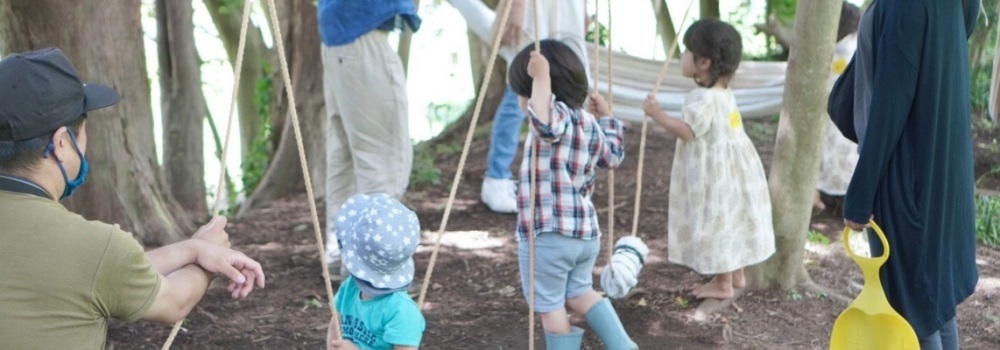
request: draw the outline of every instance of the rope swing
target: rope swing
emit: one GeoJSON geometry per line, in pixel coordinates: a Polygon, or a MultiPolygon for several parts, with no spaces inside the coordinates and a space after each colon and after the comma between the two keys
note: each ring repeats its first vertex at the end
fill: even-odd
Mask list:
{"type": "MultiPolygon", "coordinates": [[[[329,271],[323,259],[326,255],[324,247],[308,164],[305,154],[294,94],[284,49],[282,33],[276,13],[275,0],[268,0],[268,11],[270,15],[273,35],[280,64],[281,72],[288,98],[288,103],[304,180],[309,201],[309,207],[322,269],[323,278],[328,300],[332,301],[334,297],[329,271]]],[[[234,72],[234,80],[223,149],[220,161],[220,178],[218,188],[223,188],[226,171],[226,163],[237,98],[238,88],[241,76],[245,42],[248,26],[250,10],[254,0],[245,0],[241,30],[234,72]]],[[[335,340],[341,340],[339,315],[330,302],[330,310],[334,324],[335,340]]],[[[178,321],[174,326],[167,340],[161,350],[168,350],[174,341],[183,321],[178,321]]],[[[217,195],[214,203],[213,217],[220,216],[222,195],[217,195]]]]}
{"type": "MultiPolygon", "coordinates": [[[[613,225],[613,216],[609,221],[609,255],[608,264],[601,275],[601,285],[607,295],[612,298],[623,298],[638,284],[638,276],[650,249],[637,237],[643,181],[644,162],[649,116],[645,116],[642,123],[636,180],[636,187],[631,236],[622,238],[612,246],[614,238],[613,225]]],[[[669,68],[671,60],[677,47],[680,32],[687,20],[694,1],[692,0],[689,4],[676,34],[667,53],[665,61],[653,89],[652,94],[656,94],[669,68]]],[[[611,61],[609,56],[609,96],[611,83],[611,61]]],[[[613,195],[612,197],[609,210],[613,213],[614,208],[613,195]]],[[[613,172],[609,172],[609,182],[613,177],[613,172]]],[[[609,38],[610,36],[610,19],[609,21],[609,38]]],[[[613,185],[608,186],[613,189],[613,185]]]]}
{"type": "MultiPolygon", "coordinates": [[[[428,267],[424,277],[417,303],[419,308],[423,310],[428,289],[441,245],[443,236],[447,226],[469,151],[474,132],[477,125],[493,71],[502,36],[499,32],[494,39],[486,68],[486,74],[481,85],[472,117],[463,148],[450,191],[449,196],[437,235],[435,245],[430,258],[428,267]]],[[[500,19],[499,28],[503,28],[506,25],[513,2],[508,1],[502,12],[500,19]]]]}

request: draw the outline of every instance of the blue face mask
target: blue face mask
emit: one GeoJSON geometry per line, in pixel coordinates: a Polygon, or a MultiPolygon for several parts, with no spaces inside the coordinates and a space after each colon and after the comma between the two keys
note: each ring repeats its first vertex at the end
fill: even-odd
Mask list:
{"type": "MultiPolygon", "coordinates": [[[[89,168],[89,164],[86,158],[79,148],[75,136],[71,130],[67,129],[68,134],[72,142],[74,147],[81,159],[80,170],[75,180],[70,180],[61,160],[56,159],[57,162],[66,183],[64,191],[59,199],[62,200],[71,196],[79,187],[85,183],[89,168]]],[[[54,144],[50,141],[45,155],[47,159],[48,154],[54,150],[54,144]]]]}

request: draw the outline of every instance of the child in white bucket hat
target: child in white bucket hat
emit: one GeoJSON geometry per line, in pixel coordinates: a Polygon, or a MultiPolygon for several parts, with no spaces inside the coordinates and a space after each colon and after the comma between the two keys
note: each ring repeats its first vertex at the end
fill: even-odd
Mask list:
{"type": "Polygon", "coordinates": [[[342,282],[334,299],[335,306],[339,314],[343,341],[333,341],[333,332],[328,332],[328,342],[333,349],[415,349],[419,346],[425,326],[425,321],[418,307],[406,292],[414,277],[414,262],[412,256],[419,244],[420,228],[416,214],[388,195],[379,193],[370,195],[360,194],[353,196],[341,207],[334,225],[344,264],[350,276],[342,282]]]}

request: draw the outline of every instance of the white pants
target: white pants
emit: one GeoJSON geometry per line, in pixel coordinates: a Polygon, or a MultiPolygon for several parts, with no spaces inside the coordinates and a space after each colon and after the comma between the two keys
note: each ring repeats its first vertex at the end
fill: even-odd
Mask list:
{"type": "Polygon", "coordinates": [[[387,33],[376,29],[348,44],[339,46],[322,46],[322,56],[324,71],[324,94],[328,117],[327,146],[326,207],[328,260],[339,260],[339,249],[334,229],[335,218],[340,207],[349,197],[357,193],[372,193],[381,192],[397,198],[403,195],[409,182],[413,153],[409,131],[405,77],[400,59],[389,45],[387,33]]]}

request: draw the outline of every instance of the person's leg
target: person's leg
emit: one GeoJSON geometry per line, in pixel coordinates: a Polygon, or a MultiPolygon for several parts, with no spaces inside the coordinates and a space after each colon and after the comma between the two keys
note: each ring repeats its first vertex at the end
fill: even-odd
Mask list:
{"type": "Polygon", "coordinates": [[[569,331],[565,333],[552,333],[546,332],[545,336],[546,350],[580,350],[582,346],[584,331],[578,327],[570,327],[569,331]]]}
{"type": "Polygon", "coordinates": [[[920,344],[921,350],[955,350],[959,349],[958,329],[956,319],[953,319],[945,323],[940,330],[937,331],[927,337],[920,339],[920,344]]]}
{"type": "Polygon", "coordinates": [[[521,126],[525,117],[519,106],[517,95],[507,86],[500,105],[495,114],[491,134],[490,147],[487,156],[487,170],[481,192],[481,199],[492,211],[504,213],[516,213],[516,184],[509,180],[513,177],[510,168],[518,149],[521,126]]]}
{"type": "Polygon", "coordinates": [[[732,285],[734,289],[741,289],[745,287],[746,281],[743,267],[733,272],[732,285]]]}
{"type": "Polygon", "coordinates": [[[945,324],[940,331],[941,335],[941,340],[942,346],[944,350],[959,350],[959,332],[956,318],[954,318],[945,324]]]}
{"type": "Polygon", "coordinates": [[[941,335],[941,331],[937,331],[926,337],[919,340],[921,350],[943,350],[941,335]]]}
{"type": "Polygon", "coordinates": [[[383,32],[375,30],[362,36],[349,46],[356,46],[355,57],[343,57],[344,78],[340,82],[342,91],[347,91],[344,96],[338,95],[338,102],[353,159],[356,186],[359,193],[385,193],[398,199],[403,195],[408,183],[412,162],[412,144],[409,138],[408,114],[406,110],[407,100],[405,89],[405,79],[398,56],[387,43],[387,35],[383,32]]]}
{"type": "Polygon", "coordinates": [[[326,207],[325,215],[327,227],[326,261],[332,274],[340,274],[340,251],[335,232],[335,219],[342,203],[348,199],[355,191],[353,165],[342,118],[337,109],[336,90],[341,84],[336,83],[342,71],[339,67],[338,58],[344,54],[339,50],[324,46],[321,53],[324,70],[323,81],[327,120],[325,197],[326,207]]]}
{"type": "Polygon", "coordinates": [[[530,297],[531,276],[529,268],[529,243],[526,239],[518,242],[518,259],[523,295],[528,303],[534,302],[535,311],[543,318],[543,327],[547,332],[560,333],[565,333],[570,331],[568,320],[565,309],[565,292],[567,276],[572,266],[572,262],[562,249],[560,242],[561,235],[553,233],[542,233],[535,238],[534,301],[530,297]],[[559,317],[560,313],[564,317],[559,317]]]}
{"type": "Polygon", "coordinates": [[[696,288],[692,293],[695,297],[703,299],[705,298],[724,299],[732,298],[734,296],[733,283],[733,272],[728,272],[715,275],[711,281],[696,288]]]}
{"type": "MultiPolygon", "coordinates": [[[[584,315],[587,323],[604,344],[606,349],[615,350],[633,350],[638,348],[628,335],[621,321],[609,299],[604,298],[593,289],[593,269],[600,250],[600,240],[594,240],[586,241],[568,238],[583,246],[575,260],[576,265],[570,272],[567,282],[567,304],[574,312],[584,315]]],[[[567,242],[565,246],[571,245],[567,242]]]]}
{"type": "Polygon", "coordinates": [[[494,116],[490,145],[487,157],[487,176],[499,179],[509,179],[513,177],[510,167],[518,150],[521,126],[525,118],[524,112],[520,108],[517,95],[510,87],[506,87],[502,100],[494,116]]]}

